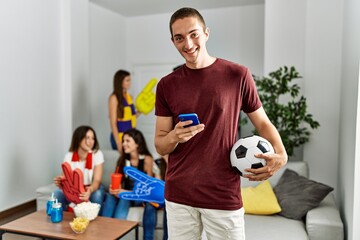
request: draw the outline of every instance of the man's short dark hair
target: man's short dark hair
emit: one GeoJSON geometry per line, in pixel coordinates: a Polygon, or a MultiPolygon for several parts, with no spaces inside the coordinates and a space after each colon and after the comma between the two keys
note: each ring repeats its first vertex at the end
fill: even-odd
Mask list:
{"type": "Polygon", "coordinates": [[[194,17],[198,19],[203,26],[204,31],[206,29],[206,25],[204,20],[202,16],[196,9],[187,7],[183,7],[185,8],[182,8],[173,13],[173,14],[170,19],[169,25],[171,36],[172,37],[173,37],[172,26],[175,21],[179,19],[182,19],[188,17],[194,17]]]}

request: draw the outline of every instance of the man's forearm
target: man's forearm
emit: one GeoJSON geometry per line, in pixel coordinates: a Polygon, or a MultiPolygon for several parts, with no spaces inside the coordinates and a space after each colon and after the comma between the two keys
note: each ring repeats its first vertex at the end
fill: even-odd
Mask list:
{"type": "Polygon", "coordinates": [[[274,148],[275,152],[276,153],[282,156],[284,160],[284,164],[286,163],[288,158],[287,154],[286,149],[285,149],[280,136],[278,132],[275,127],[271,124],[270,124],[265,127],[265,128],[260,130],[259,133],[260,135],[264,137],[269,141],[270,141],[274,148]]]}
{"type": "Polygon", "coordinates": [[[160,155],[164,155],[169,154],[175,149],[178,144],[178,142],[173,139],[175,139],[173,136],[173,130],[163,135],[159,135],[155,137],[155,147],[157,151],[160,155]]]}

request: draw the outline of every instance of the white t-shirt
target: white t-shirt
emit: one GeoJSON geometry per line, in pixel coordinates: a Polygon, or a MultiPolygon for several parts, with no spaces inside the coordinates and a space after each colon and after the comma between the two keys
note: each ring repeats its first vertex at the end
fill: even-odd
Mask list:
{"type": "Polygon", "coordinates": [[[73,152],[69,152],[66,154],[63,162],[68,162],[73,170],[77,169],[76,168],[80,169],[83,173],[84,181],[84,185],[89,185],[92,183],[93,175],[93,171],[95,166],[100,164],[104,163],[104,157],[103,153],[99,150],[95,153],[93,153],[92,160],[92,169],[85,169],[86,160],[80,159],[80,161],[72,161],[73,152]]]}

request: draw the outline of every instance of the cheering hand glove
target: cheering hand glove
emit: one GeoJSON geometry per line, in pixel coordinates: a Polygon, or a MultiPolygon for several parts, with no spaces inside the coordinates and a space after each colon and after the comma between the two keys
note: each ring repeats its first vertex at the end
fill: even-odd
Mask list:
{"type": "Polygon", "coordinates": [[[165,182],[159,179],[154,178],[149,176],[133,167],[125,167],[123,172],[136,181],[132,192],[123,192],[119,194],[119,198],[136,201],[138,200],[143,201],[156,203],[163,204],[165,200],[164,199],[164,190],[165,182]]]}
{"type": "Polygon", "coordinates": [[[155,93],[152,92],[153,87],[156,85],[158,79],[154,78],[152,79],[151,79],[143,89],[136,98],[135,106],[138,111],[146,115],[152,111],[155,106],[155,93]]]}
{"type": "Polygon", "coordinates": [[[66,162],[62,163],[62,169],[64,174],[64,178],[61,180],[62,188],[64,194],[67,200],[76,204],[83,202],[84,201],[79,198],[80,193],[82,193],[86,192],[86,191],[83,184],[83,174],[81,170],[77,168],[73,171],[72,170],[70,164],[66,162]]]}

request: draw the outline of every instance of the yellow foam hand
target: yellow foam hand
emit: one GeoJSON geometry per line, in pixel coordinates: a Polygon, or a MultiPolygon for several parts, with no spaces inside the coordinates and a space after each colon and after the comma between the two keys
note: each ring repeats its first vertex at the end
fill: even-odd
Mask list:
{"type": "Polygon", "coordinates": [[[158,79],[154,78],[150,80],[136,98],[135,106],[138,111],[146,115],[152,111],[155,106],[155,93],[151,91],[156,84],[158,79]]]}

